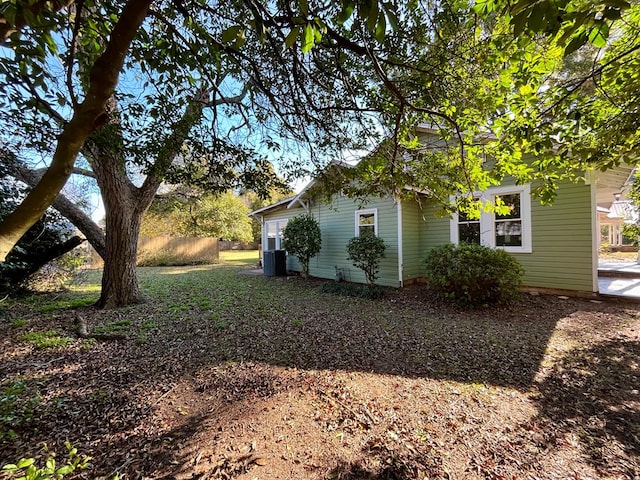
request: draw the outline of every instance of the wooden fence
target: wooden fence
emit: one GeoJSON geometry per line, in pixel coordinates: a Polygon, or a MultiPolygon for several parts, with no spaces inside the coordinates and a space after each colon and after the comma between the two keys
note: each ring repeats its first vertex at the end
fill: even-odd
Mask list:
{"type": "MultiPolygon", "coordinates": [[[[138,253],[137,262],[139,266],[186,265],[193,264],[210,264],[219,262],[219,242],[217,238],[175,237],[168,237],[140,237],[138,243],[138,253]]],[[[92,248],[91,261],[93,267],[102,267],[103,261],[92,248]]]]}
{"type": "Polygon", "coordinates": [[[234,241],[221,240],[219,243],[219,251],[238,250],[259,250],[259,242],[246,242],[234,241]]]}

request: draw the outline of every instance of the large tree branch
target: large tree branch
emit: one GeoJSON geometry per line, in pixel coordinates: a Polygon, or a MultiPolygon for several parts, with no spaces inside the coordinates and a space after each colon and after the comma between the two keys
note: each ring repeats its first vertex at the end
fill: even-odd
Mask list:
{"type": "Polygon", "coordinates": [[[62,243],[53,245],[45,251],[34,257],[29,258],[29,262],[26,269],[19,268],[10,270],[11,279],[14,284],[19,284],[27,279],[47,264],[59,257],[69,252],[84,242],[85,240],[78,236],[74,236],[62,243]]]}
{"type": "Polygon", "coordinates": [[[103,124],[106,119],[105,106],[115,89],[124,60],[134,36],[144,20],[152,0],[130,0],[123,8],[119,21],[115,25],[105,50],[91,68],[89,88],[85,100],[75,109],[73,117],[60,134],[51,165],[38,184],[13,213],[6,217],[0,225],[0,262],[4,261],[8,253],[22,236],[42,215],[52,203],[70,176],[77,156],[89,135],[103,124]]]}
{"type": "MultiPolygon", "coordinates": [[[[102,230],[91,218],[64,195],[59,194],[54,201],[52,205],[55,209],[72,223],[86,238],[100,256],[104,259],[105,255],[105,237],[102,230]]],[[[9,173],[17,179],[32,187],[38,184],[43,175],[43,170],[30,170],[26,166],[11,162],[8,166],[9,173]]],[[[73,169],[80,171],[82,169],[73,169]]]]}
{"type": "Polygon", "coordinates": [[[139,208],[146,210],[153,199],[162,181],[164,176],[179,153],[191,130],[196,123],[200,121],[204,106],[208,101],[208,90],[201,90],[189,104],[186,109],[183,115],[175,124],[172,133],[164,140],[164,145],[138,192],[139,208]]]}

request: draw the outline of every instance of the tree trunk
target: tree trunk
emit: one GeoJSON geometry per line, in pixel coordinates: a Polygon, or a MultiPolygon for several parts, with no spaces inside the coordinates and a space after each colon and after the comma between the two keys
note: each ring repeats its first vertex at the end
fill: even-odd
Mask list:
{"type": "Polygon", "coordinates": [[[101,156],[99,160],[94,161],[94,172],[99,185],[105,207],[106,221],[106,234],[105,251],[101,296],[96,306],[102,308],[115,308],[143,302],[137,279],[137,246],[141,221],[146,208],[140,208],[137,188],[131,183],[126,174],[123,167],[124,162],[118,162],[108,156],[101,156]]]}
{"type": "Polygon", "coordinates": [[[120,70],[135,34],[146,16],[151,0],[129,0],[124,6],[120,17],[114,27],[105,50],[98,58],[91,68],[89,76],[89,87],[84,101],[75,108],[71,119],[64,127],[58,138],[57,144],[50,166],[38,184],[29,193],[13,213],[9,214],[0,224],[0,262],[4,262],[8,253],[24,234],[43,214],[52,203],[71,175],[76,158],[87,138],[103,124],[106,118],[105,107],[107,102],[112,95],[118,82],[120,70]]]}
{"type": "Polygon", "coordinates": [[[125,201],[120,200],[118,208],[110,208],[106,206],[106,255],[104,261],[101,296],[98,302],[97,306],[101,308],[114,308],[143,302],[137,279],[137,246],[142,215],[138,211],[133,200],[129,198],[125,201]]]}
{"type": "Polygon", "coordinates": [[[137,279],[137,246],[142,218],[153,200],[160,185],[162,177],[177,155],[189,131],[200,118],[202,111],[202,104],[194,101],[186,110],[173,131],[164,142],[163,154],[159,155],[141,187],[136,187],[129,179],[126,172],[126,161],[112,145],[119,143],[122,138],[115,99],[112,98],[108,106],[111,116],[109,123],[105,128],[105,134],[110,129],[111,142],[104,143],[100,141],[88,142],[85,149],[101,192],[105,207],[106,221],[106,250],[104,260],[101,297],[96,305],[101,308],[115,308],[143,302],[137,279]]]}

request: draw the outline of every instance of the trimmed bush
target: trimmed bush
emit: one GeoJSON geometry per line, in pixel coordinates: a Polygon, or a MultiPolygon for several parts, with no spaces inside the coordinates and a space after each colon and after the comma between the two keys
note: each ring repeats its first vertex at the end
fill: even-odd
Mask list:
{"type": "Polygon", "coordinates": [[[309,274],[309,265],[310,259],[319,253],[321,249],[321,231],[317,221],[312,215],[300,215],[289,220],[283,231],[283,248],[290,254],[295,255],[298,259],[302,268],[302,275],[306,278],[309,274]]]}
{"type": "Polygon", "coordinates": [[[383,240],[372,233],[368,232],[364,232],[358,237],[353,237],[349,242],[347,246],[348,259],[351,260],[354,266],[364,271],[367,283],[371,286],[375,284],[379,270],[380,261],[385,255],[386,246],[383,240]]]}
{"type": "Polygon", "coordinates": [[[428,252],[426,263],[427,276],[430,287],[444,297],[462,306],[479,306],[493,304],[504,304],[514,301],[519,295],[519,289],[522,283],[523,268],[515,258],[503,250],[472,244],[462,243],[458,245],[448,244],[434,248],[428,252]]]}

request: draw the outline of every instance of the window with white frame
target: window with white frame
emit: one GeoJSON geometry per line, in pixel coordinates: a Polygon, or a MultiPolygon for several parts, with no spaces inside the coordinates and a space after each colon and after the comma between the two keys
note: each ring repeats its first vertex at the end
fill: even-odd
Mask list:
{"type": "Polygon", "coordinates": [[[532,253],[531,226],[531,212],[530,185],[524,186],[496,187],[476,195],[480,199],[494,204],[498,203],[502,205],[502,211],[506,208],[507,212],[481,212],[480,219],[471,219],[461,212],[455,215],[451,223],[451,242],[456,243],[463,242],[480,244],[496,248],[502,248],[509,252],[520,253],[532,253]]]}
{"type": "Polygon", "coordinates": [[[480,218],[471,218],[464,212],[458,212],[456,224],[457,232],[457,242],[464,242],[474,244],[481,244],[481,225],[480,218]]]}
{"type": "Polygon", "coordinates": [[[282,240],[284,227],[286,226],[288,219],[279,219],[281,220],[266,221],[264,224],[263,237],[263,250],[267,251],[270,250],[277,250],[281,249],[282,240]]]}
{"type": "Polygon", "coordinates": [[[371,209],[359,210],[355,212],[355,236],[359,237],[362,233],[366,232],[370,232],[378,236],[378,226],[377,209],[371,209]]]}

